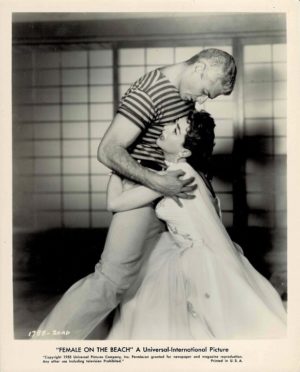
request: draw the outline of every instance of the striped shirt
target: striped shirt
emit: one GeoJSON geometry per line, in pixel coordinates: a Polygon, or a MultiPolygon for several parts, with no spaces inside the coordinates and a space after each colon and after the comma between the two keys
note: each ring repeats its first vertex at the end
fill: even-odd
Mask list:
{"type": "Polygon", "coordinates": [[[180,96],[179,92],[159,69],[148,73],[139,79],[130,87],[122,98],[117,112],[124,116],[141,129],[141,134],[128,150],[132,157],[138,160],[154,161],[164,167],[165,166],[163,154],[160,148],[156,145],[156,141],[161,134],[165,124],[173,122],[179,118],[187,115],[190,110],[194,109],[194,103],[189,101],[183,101],[180,96]]]}

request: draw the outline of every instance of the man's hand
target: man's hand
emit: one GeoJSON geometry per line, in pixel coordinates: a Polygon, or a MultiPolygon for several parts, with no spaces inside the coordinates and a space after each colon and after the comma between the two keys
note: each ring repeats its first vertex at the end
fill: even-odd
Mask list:
{"type": "Polygon", "coordinates": [[[166,196],[171,197],[180,207],[182,204],[178,198],[188,199],[192,199],[195,197],[192,193],[197,187],[197,185],[193,183],[196,178],[192,177],[185,179],[181,179],[186,173],[182,170],[176,170],[174,171],[169,171],[163,175],[159,175],[155,179],[152,186],[155,190],[161,193],[166,196]]]}

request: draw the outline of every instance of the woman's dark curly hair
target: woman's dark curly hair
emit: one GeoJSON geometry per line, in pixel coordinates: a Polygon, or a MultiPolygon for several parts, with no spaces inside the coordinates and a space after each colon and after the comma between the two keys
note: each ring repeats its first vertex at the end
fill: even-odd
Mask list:
{"type": "Polygon", "coordinates": [[[214,130],[215,124],[214,120],[209,113],[203,110],[199,111],[194,110],[189,113],[187,120],[190,126],[187,132],[183,146],[191,151],[191,156],[187,158],[187,161],[196,171],[204,173],[210,180],[212,178],[210,166],[213,151],[215,135],[214,130]]]}

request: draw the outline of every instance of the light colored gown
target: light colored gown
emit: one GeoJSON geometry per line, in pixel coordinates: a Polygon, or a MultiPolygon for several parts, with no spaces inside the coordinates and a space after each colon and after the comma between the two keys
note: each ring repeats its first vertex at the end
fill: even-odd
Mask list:
{"type": "Polygon", "coordinates": [[[171,164],[168,170],[181,168],[186,172],[186,176],[195,176],[197,183],[196,198],[191,200],[182,200],[183,207],[179,207],[171,198],[163,198],[156,207],[157,216],[166,222],[169,231],[162,234],[157,244],[144,264],[135,287],[128,291],[121,305],[108,339],[247,339],[264,338],[280,338],[286,336],[286,311],[277,292],[272,286],[249,262],[238,245],[232,242],[221,221],[216,202],[201,178],[187,163],[171,164]]]}

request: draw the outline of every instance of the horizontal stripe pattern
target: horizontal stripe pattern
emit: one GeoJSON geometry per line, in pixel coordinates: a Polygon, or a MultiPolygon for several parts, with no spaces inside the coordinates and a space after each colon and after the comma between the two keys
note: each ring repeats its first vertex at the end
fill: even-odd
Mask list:
{"type": "Polygon", "coordinates": [[[161,149],[155,144],[162,131],[165,124],[172,122],[183,116],[187,115],[190,110],[194,109],[194,102],[182,101],[178,91],[162,73],[159,69],[148,73],[136,81],[128,90],[122,98],[117,112],[123,115],[141,129],[142,133],[137,142],[130,149],[133,158],[137,160],[145,160],[154,161],[163,166],[165,165],[163,155],[161,149]]]}

